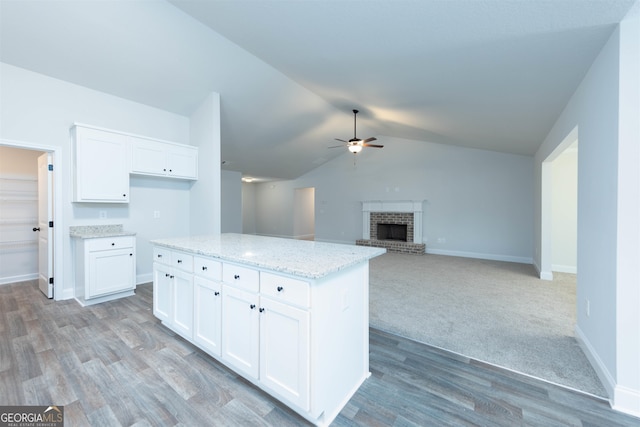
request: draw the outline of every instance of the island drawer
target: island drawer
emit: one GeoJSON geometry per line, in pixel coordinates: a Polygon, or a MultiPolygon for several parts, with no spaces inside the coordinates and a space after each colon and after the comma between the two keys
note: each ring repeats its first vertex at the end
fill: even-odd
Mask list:
{"type": "Polygon", "coordinates": [[[305,308],[310,306],[310,292],[309,283],[301,280],[269,273],[265,272],[261,272],[260,277],[260,290],[261,294],[283,302],[300,306],[305,308]]]}
{"type": "Polygon", "coordinates": [[[171,254],[171,264],[175,267],[188,272],[193,272],[193,255],[182,252],[172,251],[171,254]]]}
{"type": "Polygon", "coordinates": [[[194,256],[194,273],[199,276],[209,279],[219,281],[222,279],[222,263],[219,261],[204,257],[194,256]]]}
{"type": "Polygon", "coordinates": [[[171,265],[171,251],[168,249],[160,247],[154,247],[153,252],[153,261],[169,265],[171,265]]]}
{"type": "Polygon", "coordinates": [[[259,271],[253,269],[240,266],[235,264],[223,263],[223,282],[251,292],[259,293],[259,271]]]}

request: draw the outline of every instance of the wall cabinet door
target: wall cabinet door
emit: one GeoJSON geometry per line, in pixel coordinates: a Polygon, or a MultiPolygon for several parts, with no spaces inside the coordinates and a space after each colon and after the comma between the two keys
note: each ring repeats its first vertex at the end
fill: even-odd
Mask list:
{"type": "Polygon", "coordinates": [[[187,339],[191,340],[193,336],[193,275],[187,272],[173,269],[173,285],[173,298],[172,317],[170,322],[175,330],[187,339]]]}
{"type": "Polygon", "coordinates": [[[136,174],[151,175],[187,179],[197,179],[198,175],[198,148],[189,146],[133,137],[130,137],[131,151],[131,173],[136,174]]]}
{"type": "Polygon", "coordinates": [[[159,263],[154,263],[153,272],[154,277],[153,282],[153,314],[159,319],[164,322],[168,322],[171,317],[173,288],[172,286],[173,280],[171,276],[171,268],[167,265],[159,263]]]}
{"type": "Polygon", "coordinates": [[[276,394],[305,410],[309,410],[310,406],[309,391],[310,377],[309,338],[310,331],[309,312],[268,298],[262,297],[260,303],[260,382],[270,389],[276,394]]]}
{"type": "Polygon", "coordinates": [[[259,299],[258,294],[245,291],[223,284],[222,331],[222,358],[230,365],[240,372],[254,379],[258,379],[259,367],[259,314],[258,305],[259,299]]]}
{"type": "Polygon", "coordinates": [[[194,279],[194,328],[193,337],[196,344],[213,356],[220,357],[221,353],[221,334],[222,306],[221,283],[195,276],[194,279]]]}
{"type": "Polygon", "coordinates": [[[175,178],[194,179],[198,179],[198,150],[194,147],[185,146],[169,145],[167,149],[167,175],[175,178]]]}
{"type": "Polygon", "coordinates": [[[131,173],[138,174],[166,175],[166,152],[165,145],[159,142],[138,138],[130,137],[131,149],[131,173]]]}
{"type": "Polygon", "coordinates": [[[120,134],[76,126],[73,130],[74,140],[74,202],[129,203],[129,154],[126,137],[120,134]]]}

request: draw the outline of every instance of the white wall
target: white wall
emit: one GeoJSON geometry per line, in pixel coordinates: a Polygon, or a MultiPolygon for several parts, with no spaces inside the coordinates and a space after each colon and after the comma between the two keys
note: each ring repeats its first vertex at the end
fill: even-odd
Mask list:
{"type": "Polygon", "coordinates": [[[189,119],[184,117],[132,102],[5,64],[0,64],[2,103],[0,111],[0,138],[17,145],[30,144],[57,151],[60,155],[54,159],[56,169],[53,175],[61,181],[57,183],[62,192],[58,199],[62,205],[57,208],[61,215],[55,218],[56,225],[63,228],[62,253],[56,253],[56,264],[62,267],[54,272],[57,284],[56,299],[73,297],[73,279],[71,259],[71,239],[67,237],[69,226],[96,224],[123,224],[126,229],[138,232],[137,241],[138,247],[137,270],[140,281],[151,277],[151,254],[148,239],[185,235],[189,233],[189,187],[183,182],[164,179],[152,179],[132,178],[130,204],[120,206],[101,204],[83,204],[71,203],[71,158],[69,128],[75,121],[130,133],[189,144],[189,119]],[[153,220],[152,213],[153,209],[161,210],[161,217],[153,220]],[[99,210],[107,211],[107,220],[99,219],[99,210]]]}
{"type": "Polygon", "coordinates": [[[221,227],[221,232],[226,233],[242,233],[243,228],[242,207],[242,173],[233,171],[221,171],[221,218],[222,222],[221,227]]]}
{"type": "Polygon", "coordinates": [[[297,239],[308,240],[315,240],[315,188],[296,188],[294,191],[294,202],[293,211],[294,219],[293,228],[293,237],[297,239]]]}
{"type": "Polygon", "coordinates": [[[640,130],[638,122],[640,115],[640,14],[637,6],[635,15],[624,21],[605,45],[535,156],[536,178],[536,211],[543,213],[536,217],[535,228],[536,238],[535,254],[536,262],[544,269],[544,229],[546,222],[543,209],[544,196],[539,189],[543,186],[543,163],[575,128],[579,128],[578,175],[578,248],[577,335],[617,409],[640,415],[640,292],[637,287],[640,282],[640,232],[638,228],[640,213],[640,175],[638,171],[640,130]]]}
{"type": "Polygon", "coordinates": [[[270,182],[256,185],[256,230],[258,234],[293,236],[294,188],[315,187],[315,240],[351,243],[362,237],[362,224],[361,201],[366,200],[425,200],[423,240],[427,243],[427,252],[531,263],[533,208],[533,159],[528,157],[426,142],[379,137],[384,149],[366,149],[355,157],[348,152],[293,181],[270,182]],[[438,238],[446,240],[438,244],[438,238]]]}
{"type": "Polygon", "coordinates": [[[198,180],[192,185],[190,209],[190,225],[187,234],[193,235],[214,234],[220,233],[221,227],[221,212],[220,208],[221,194],[220,119],[220,94],[211,92],[202,102],[190,117],[190,131],[191,143],[199,147],[198,180]]]}
{"type": "Polygon", "coordinates": [[[252,183],[242,183],[242,202],[241,213],[236,213],[242,217],[242,233],[247,234],[257,234],[256,227],[256,218],[257,214],[256,203],[256,184],[252,183]]]}
{"type": "Polygon", "coordinates": [[[551,196],[552,214],[552,271],[577,274],[577,170],[578,150],[576,142],[575,147],[571,147],[566,150],[552,162],[552,192],[551,196]]]}

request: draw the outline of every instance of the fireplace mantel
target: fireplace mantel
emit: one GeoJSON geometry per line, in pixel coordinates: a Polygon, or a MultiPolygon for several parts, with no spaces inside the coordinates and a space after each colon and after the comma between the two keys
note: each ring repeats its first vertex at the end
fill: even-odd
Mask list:
{"type": "Polygon", "coordinates": [[[413,213],[413,243],[421,244],[423,239],[422,224],[423,201],[410,200],[406,201],[384,201],[377,200],[373,201],[362,201],[363,223],[363,239],[368,241],[371,237],[370,228],[370,217],[371,212],[408,212],[413,213]]]}

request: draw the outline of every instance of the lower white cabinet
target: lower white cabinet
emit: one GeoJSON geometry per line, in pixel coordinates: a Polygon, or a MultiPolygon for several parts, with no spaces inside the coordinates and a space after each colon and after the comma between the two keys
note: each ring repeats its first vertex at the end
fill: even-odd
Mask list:
{"type": "Polygon", "coordinates": [[[194,333],[193,337],[194,343],[211,355],[217,357],[221,357],[221,339],[222,301],[221,286],[220,282],[215,281],[196,276],[194,276],[194,333]]]}
{"type": "Polygon", "coordinates": [[[136,254],[135,236],[118,236],[116,237],[84,238],[76,238],[76,273],[75,294],[76,298],[81,304],[86,305],[101,302],[123,296],[132,295],[135,288],[135,278],[136,254]]]}
{"type": "Polygon", "coordinates": [[[310,371],[309,348],[309,320],[310,316],[309,312],[266,297],[261,297],[260,304],[260,380],[264,385],[283,398],[295,404],[305,410],[309,410],[309,393],[310,371]]]}
{"type": "Polygon", "coordinates": [[[255,380],[259,379],[259,342],[260,322],[258,305],[260,300],[258,294],[242,290],[229,285],[223,284],[222,331],[222,357],[227,363],[238,371],[255,380]]]}
{"type": "Polygon", "coordinates": [[[154,314],[168,327],[284,403],[317,426],[330,424],[368,375],[368,306],[367,302],[368,262],[341,271],[330,277],[312,280],[166,248],[162,246],[154,246],[154,314]]]}
{"type": "Polygon", "coordinates": [[[194,296],[193,259],[192,255],[179,252],[165,251],[154,251],[154,269],[153,273],[154,279],[153,311],[155,316],[162,320],[168,327],[191,341],[193,334],[193,304],[194,296]]]}

